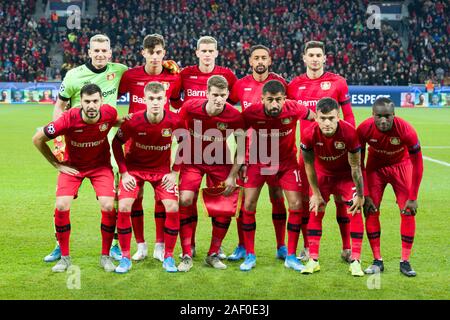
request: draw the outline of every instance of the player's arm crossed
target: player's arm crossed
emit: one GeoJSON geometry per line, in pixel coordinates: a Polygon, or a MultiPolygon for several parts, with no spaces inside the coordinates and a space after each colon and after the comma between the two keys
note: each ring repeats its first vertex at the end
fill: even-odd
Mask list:
{"type": "Polygon", "coordinates": [[[363,177],[361,169],[361,152],[359,148],[357,152],[348,152],[348,160],[351,168],[351,172],[352,178],[356,188],[356,193],[353,199],[352,204],[349,210],[353,216],[360,210],[362,213],[364,202],[364,188],[363,177]]]}
{"type": "Polygon", "coordinates": [[[315,212],[316,217],[319,211],[320,210],[325,210],[326,203],[323,198],[320,191],[318,184],[317,174],[314,165],[314,159],[315,157],[313,149],[307,149],[302,146],[302,154],[304,161],[305,165],[305,169],[310,186],[312,191],[312,195],[309,202],[309,210],[315,212]]]}
{"type": "Polygon", "coordinates": [[[32,139],[33,143],[35,146],[52,166],[54,166],[59,172],[71,175],[76,175],[79,173],[76,169],[66,165],[60,162],[55,156],[52,152],[47,143],[48,141],[53,140],[46,136],[43,129],[39,129],[35,134],[32,139]]]}

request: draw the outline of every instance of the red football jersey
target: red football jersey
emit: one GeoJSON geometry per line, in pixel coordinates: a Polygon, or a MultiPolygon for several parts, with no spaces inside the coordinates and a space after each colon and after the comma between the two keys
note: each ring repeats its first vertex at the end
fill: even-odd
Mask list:
{"type": "Polygon", "coordinates": [[[191,99],[206,98],[207,82],[210,77],[214,75],[219,75],[224,76],[228,83],[228,87],[230,91],[237,80],[237,78],[233,72],[228,68],[219,66],[215,66],[212,72],[208,73],[204,73],[200,71],[198,65],[188,66],[183,69],[180,74],[181,76],[181,88],[184,92],[184,101],[187,101],[191,99]]]}
{"type": "Polygon", "coordinates": [[[239,102],[243,111],[250,106],[257,103],[261,102],[262,90],[263,87],[268,81],[275,80],[281,81],[287,90],[287,84],[285,80],[280,76],[274,73],[270,72],[267,79],[261,82],[255,80],[252,74],[246,76],[236,81],[232,89],[230,96],[230,100],[236,103],[239,102]]]}
{"type": "Polygon", "coordinates": [[[367,170],[376,169],[397,164],[409,160],[409,154],[413,154],[419,152],[421,149],[418,137],[414,128],[406,121],[398,117],[394,117],[393,127],[388,132],[382,132],[376,128],[373,118],[369,118],[360,124],[357,129],[358,136],[364,151],[367,143],[369,146],[368,151],[367,170]]]}
{"type": "Polygon", "coordinates": [[[134,114],[130,120],[124,122],[119,129],[116,136],[121,142],[125,143],[130,140],[130,142],[125,154],[126,166],[128,170],[149,171],[160,173],[170,173],[172,137],[175,130],[183,126],[177,114],[165,109],[164,117],[161,122],[157,124],[153,124],[149,122],[146,111],[140,111],[134,114]]]}
{"type": "Polygon", "coordinates": [[[170,103],[170,99],[178,100],[180,96],[181,79],[180,74],[173,74],[164,67],[160,75],[149,75],[145,70],[145,66],[139,66],[128,70],[122,76],[119,87],[119,96],[120,96],[128,92],[130,96],[129,97],[130,102],[129,109],[129,113],[134,113],[142,110],[146,110],[146,105],[144,101],[144,89],[147,83],[154,81],[160,82],[165,86],[167,101],[165,106],[165,110],[169,110],[170,103]]]}
{"type": "MultiPolygon", "coordinates": [[[[226,103],[223,111],[219,115],[211,117],[206,112],[207,99],[191,99],[188,101],[184,102],[179,114],[189,132],[190,150],[190,156],[191,164],[232,164],[230,152],[226,142],[227,138],[236,130],[244,128],[244,122],[240,112],[230,104],[226,103]],[[217,157],[217,161],[213,161],[205,158],[205,155],[211,155],[211,158],[217,157]],[[221,155],[215,153],[216,150],[222,153],[221,155]]],[[[184,158],[188,158],[187,154],[183,153],[184,158]]],[[[184,159],[185,164],[188,159],[184,159]]]]}
{"type": "MultiPolygon", "coordinates": [[[[288,98],[297,101],[315,112],[316,110],[316,105],[319,100],[326,97],[330,97],[336,100],[340,104],[345,121],[346,121],[355,127],[355,121],[350,102],[351,101],[346,80],[342,77],[336,74],[329,72],[325,72],[322,76],[316,79],[310,79],[306,73],[296,77],[289,83],[287,93],[288,98]]],[[[301,128],[302,132],[311,124],[308,123],[303,123],[301,128]]]]}
{"type": "Polygon", "coordinates": [[[321,131],[317,122],[305,129],[304,133],[301,137],[301,149],[307,151],[313,151],[315,155],[315,167],[318,173],[329,176],[346,175],[351,173],[351,168],[348,161],[348,152],[353,153],[360,151],[361,146],[357,136],[356,129],[350,124],[345,121],[339,121],[337,130],[333,136],[329,137],[324,136],[321,131]]]}
{"type": "MultiPolygon", "coordinates": [[[[279,116],[273,117],[266,114],[262,103],[253,104],[243,112],[243,116],[246,128],[254,128],[257,139],[252,139],[250,149],[250,161],[256,157],[253,152],[259,152],[259,148],[255,148],[254,144],[257,143],[261,146],[262,139],[267,139],[267,155],[269,155],[271,148],[271,137],[279,137],[279,157],[280,165],[283,161],[297,159],[296,136],[297,121],[300,119],[307,119],[310,111],[307,108],[292,100],[286,100],[286,101],[279,116]]],[[[257,162],[260,163],[259,154],[257,162]]]]}
{"type": "Polygon", "coordinates": [[[72,166],[78,170],[87,170],[94,169],[101,166],[111,166],[110,161],[110,146],[107,137],[108,133],[113,125],[117,122],[117,112],[115,108],[109,105],[102,105],[100,108],[100,118],[98,122],[94,124],[88,124],[83,121],[81,108],[72,108],[65,112],[56,120],[44,127],[44,132],[49,139],[53,139],[60,135],[64,135],[66,145],[64,154],[65,160],[69,166],[72,166]]]}

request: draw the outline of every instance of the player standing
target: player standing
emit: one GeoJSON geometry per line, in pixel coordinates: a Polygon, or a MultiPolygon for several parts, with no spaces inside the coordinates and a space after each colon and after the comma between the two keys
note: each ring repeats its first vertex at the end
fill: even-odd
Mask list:
{"type": "Polygon", "coordinates": [[[127,273],[131,268],[130,251],[132,206],[146,180],[151,183],[155,191],[155,198],[163,203],[166,214],[164,222],[164,255],[163,266],[166,271],[171,272],[177,271],[173,257],[173,250],[175,246],[179,229],[178,194],[176,182],[177,174],[171,170],[170,164],[172,137],[175,130],[182,127],[178,115],[164,108],[167,99],[165,86],[159,82],[150,82],[144,88],[144,100],[147,106],[146,110],[136,112],[131,119],[122,124],[113,142],[113,148],[121,176],[119,199],[118,221],[117,226],[123,256],[119,265],[115,271],[119,273],[127,273]],[[130,141],[125,157],[122,145],[130,141]]]}
{"type": "Polygon", "coordinates": [[[365,202],[366,230],[374,258],[373,264],[364,271],[369,274],[385,271],[380,249],[380,242],[381,228],[379,219],[380,213],[380,205],[385,188],[388,183],[392,185],[400,211],[401,221],[400,233],[401,231],[402,248],[400,270],[404,275],[411,277],[416,276],[416,272],[411,267],[409,260],[415,233],[415,216],[418,206],[417,201],[418,193],[423,173],[423,160],[420,145],[416,131],[409,123],[395,115],[394,104],[390,99],[382,97],[376,100],[373,105],[373,117],[362,122],[357,129],[363,152],[362,156],[363,162],[366,144],[369,145],[365,179],[367,187],[365,202]]]}
{"type": "MultiPolygon", "coordinates": [[[[206,98],[207,88],[207,82],[210,77],[214,75],[218,75],[223,76],[227,81],[230,93],[237,79],[233,72],[229,68],[216,65],[215,62],[218,55],[218,47],[217,40],[210,36],[202,36],[197,42],[196,55],[198,59],[198,65],[188,66],[181,71],[181,76],[183,96],[184,101],[188,101],[191,99],[206,98]]],[[[192,224],[192,251],[194,257],[196,252],[195,247],[195,236],[198,218],[197,205],[197,199],[198,195],[196,195],[192,205],[189,209],[191,219],[187,223],[192,224]]],[[[219,255],[221,259],[227,258],[226,257],[221,248],[219,255]]]]}
{"type": "MultiPolygon", "coordinates": [[[[121,80],[119,90],[119,96],[129,92],[130,105],[129,114],[147,109],[144,97],[144,87],[150,82],[156,81],[161,83],[165,86],[166,101],[164,106],[166,110],[170,110],[170,102],[173,104],[179,99],[181,80],[176,64],[170,64],[173,68],[169,69],[167,62],[163,61],[166,53],[164,38],[158,34],[152,34],[146,36],[143,41],[143,48],[141,53],[145,60],[145,65],[132,68],[125,72],[121,80]]],[[[140,192],[134,202],[131,211],[131,219],[134,233],[137,244],[137,252],[133,255],[132,259],[137,261],[145,259],[148,254],[148,247],[144,237],[143,194],[144,188],[140,188],[140,192]]],[[[165,208],[161,201],[155,201],[155,211],[154,215],[156,230],[156,236],[153,257],[163,262],[164,260],[164,227],[166,215],[165,208]]]]}
{"type": "MultiPolygon", "coordinates": [[[[219,187],[222,183],[226,187],[224,195],[230,194],[236,186],[235,182],[240,166],[244,162],[232,161],[226,140],[231,134],[238,135],[240,130],[243,136],[243,120],[239,111],[230,104],[226,103],[229,93],[227,80],[223,77],[215,75],[208,80],[207,87],[206,99],[191,99],[185,102],[180,110],[180,118],[185,121],[186,126],[190,133],[189,140],[190,152],[183,153],[183,162],[180,167],[180,235],[182,250],[182,263],[178,266],[179,271],[189,271],[192,266],[192,249],[191,245],[192,235],[192,225],[190,221],[192,214],[190,209],[195,197],[199,190],[203,176],[207,174],[207,187],[219,187]]],[[[204,263],[217,269],[225,269],[226,265],[220,261],[218,255],[223,240],[228,230],[232,217],[214,217],[212,221],[212,235],[210,247],[204,263]]]]}
{"type": "MultiPolygon", "coordinates": [[[[237,81],[234,86],[230,95],[230,100],[235,102],[239,101],[243,111],[250,106],[261,102],[262,91],[263,87],[268,81],[275,80],[280,81],[287,89],[287,83],[281,76],[269,71],[272,62],[269,48],[262,45],[255,45],[250,48],[250,54],[249,63],[252,69],[252,73],[237,81]]],[[[275,231],[277,243],[277,257],[284,260],[286,258],[287,248],[285,244],[286,212],[282,190],[279,185],[269,185],[269,194],[272,205],[272,220],[275,231]]],[[[246,253],[242,228],[242,211],[245,201],[242,201],[241,209],[239,215],[236,219],[239,239],[239,243],[232,254],[228,256],[227,260],[236,261],[245,257],[246,253]]],[[[246,135],[251,137],[251,128],[246,135]]]]}
{"type": "MultiPolygon", "coordinates": [[[[305,44],[303,58],[306,68],[306,73],[296,77],[288,84],[288,98],[295,100],[314,111],[317,103],[321,98],[330,97],[337,100],[342,111],[344,120],[355,127],[355,121],[350,102],[350,98],[346,81],[342,76],[329,72],[325,72],[324,67],[326,59],[324,43],[317,41],[310,41],[305,44]]],[[[343,248],[341,256],[345,261],[350,262],[350,258],[351,252],[349,226],[350,221],[347,215],[347,208],[345,203],[335,200],[336,210],[336,218],[339,225],[342,240],[343,248]]],[[[302,191],[304,198],[303,204],[305,214],[308,212],[308,204],[309,186],[304,167],[304,162],[301,153],[299,159],[302,182],[302,191]]],[[[308,251],[307,226],[309,217],[305,215],[302,221],[302,232],[304,239],[305,248],[301,254],[302,260],[308,260],[308,251]]],[[[304,121],[300,127],[302,136],[303,131],[311,124],[304,121]]]]}
{"type": "Polygon", "coordinates": [[[296,251],[301,227],[302,209],[301,184],[297,159],[296,136],[297,123],[299,119],[312,120],[315,114],[308,109],[293,100],[286,100],[286,94],[285,87],[281,81],[275,80],[270,80],[263,86],[261,103],[253,104],[242,112],[247,128],[252,128],[254,132],[251,139],[248,168],[244,184],[245,200],[242,219],[242,228],[244,236],[246,255],[244,262],[240,266],[241,271],[248,271],[256,266],[256,257],[254,248],[256,225],[256,205],[262,188],[265,182],[272,186],[280,186],[287,198],[289,209],[288,228],[288,242],[287,255],[285,259],[285,266],[299,271],[304,267],[296,257],[296,251]],[[268,154],[268,150],[271,150],[271,161],[267,164],[261,157],[268,154]],[[260,146],[267,146],[267,150],[262,150],[260,146]],[[272,146],[275,139],[278,145],[272,146]]]}
{"type": "Polygon", "coordinates": [[[110,159],[110,148],[107,136],[111,128],[119,123],[116,109],[109,105],[103,104],[101,88],[94,84],[89,84],[82,87],[80,92],[81,102],[80,109],[72,108],[68,111],[36,133],[33,139],[33,143],[43,155],[59,172],[57,186],[55,212],[54,216],[56,233],[61,249],[61,258],[52,269],[53,272],[64,272],[71,264],[69,252],[69,240],[71,228],[70,221],[70,207],[73,199],[77,197],[78,190],[84,178],[89,178],[94,188],[101,207],[101,227],[102,241],[101,266],[108,272],[114,271],[115,267],[109,254],[111,244],[113,240],[116,221],[116,213],[114,207],[114,179],[110,159]],[[59,162],[49,148],[47,142],[63,134],[66,142],[66,151],[64,155],[64,162],[59,162]]]}
{"type": "MultiPolygon", "coordinates": [[[[58,119],[67,107],[80,107],[80,93],[81,89],[85,84],[92,83],[97,84],[101,89],[104,103],[109,105],[115,108],[117,104],[117,97],[120,80],[123,74],[128,68],[122,64],[109,62],[112,56],[110,40],[106,35],[98,34],[91,37],[89,47],[88,53],[90,60],[84,64],[69,71],[67,73],[61,85],[58,97],[54,107],[53,116],[54,122],[58,119]]],[[[64,149],[64,143],[61,137],[55,138],[55,155],[62,160],[64,149]]],[[[43,259],[47,262],[52,262],[58,260],[61,255],[59,244],[57,243],[55,249],[43,259]]],[[[121,254],[116,237],[115,239],[110,253],[116,260],[120,260],[121,254]]],[[[110,142],[113,138],[116,130],[111,130],[108,138],[110,142]]],[[[113,169],[117,169],[113,159],[113,169]]]]}
{"type": "Polygon", "coordinates": [[[361,149],[355,128],[345,121],[339,121],[339,105],[337,101],[331,98],[323,98],[316,104],[316,122],[302,133],[301,140],[301,147],[305,164],[305,168],[311,189],[311,196],[309,201],[310,213],[310,218],[308,226],[308,237],[310,258],[302,273],[309,274],[320,270],[319,260],[319,250],[322,231],[322,220],[324,216],[327,202],[332,193],[337,201],[345,203],[347,209],[346,213],[350,218],[350,233],[352,242],[351,261],[349,270],[353,276],[364,276],[361,267],[360,258],[364,227],[362,219],[362,209],[364,201],[363,179],[361,169],[361,149]]]}

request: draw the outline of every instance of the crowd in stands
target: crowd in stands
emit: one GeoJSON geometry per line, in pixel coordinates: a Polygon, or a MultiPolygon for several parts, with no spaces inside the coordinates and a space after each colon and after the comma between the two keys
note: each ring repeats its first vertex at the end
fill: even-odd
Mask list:
{"type": "MultiPolygon", "coordinates": [[[[107,34],[112,40],[113,60],[132,67],[145,63],[140,53],[143,38],[149,33],[160,33],[165,37],[167,48],[166,58],[175,60],[181,67],[198,63],[195,55],[196,41],[202,35],[212,35],[218,40],[220,53],[216,64],[231,68],[239,78],[249,73],[248,60],[249,48],[255,44],[264,44],[272,49],[273,66],[272,70],[289,80],[305,71],[302,59],[302,44],[309,40],[325,41],[327,53],[326,69],[344,76],[349,84],[360,85],[407,85],[411,83],[423,83],[428,79],[441,84],[450,79],[450,51],[449,47],[450,27],[450,5],[445,1],[414,0],[408,8],[410,15],[407,27],[409,43],[405,43],[395,29],[387,23],[383,22],[380,29],[368,29],[366,11],[369,1],[308,0],[304,1],[276,0],[213,0],[209,1],[171,0],[160,2],[141,0],[120,1],[98,0],[98,16],[94,19],[83,19],[79,30],[66,30],[61,37],[50,25],[53,21],[40,21],[35,28],[29,26],[34,1],[25,1],[31,3],[16,10],[16,15],[20,19],[13,19],[8,15],[0,15],[1,27],[0,48],[5,48],[4,41],[8,42],[7,53],[23,56],[22,52],[28,53],[26,63],[38,69],[48,61],[48,39],[61,39],[60,43],[64,51],[63,62],[60,72],[62,78],[68,70],[88,60],[87,51],[90,36],[97,33],[107,34]],[[20,39],[22,49],[16,48],[7,39],[15,36],[20,39]],[[39,52],[39,59],[34,58],[34,50],[39,52]],[[18,35],[11,30],[21,30],[18,35]]],[[[15,72],[17,78],[23,81],[31,79],[30,72],[15,72]]],[[[2,51],[0,73],[4,68],[5,53],[2,51]]],[[[7,11],[9,5],[1,5],[0,12],[7,11]]]]}
{"type": "Polygon", "coordinates": [[[35,11],[36,4],[36,0],[24,0],[15,2],[3,1],[0,2],[0,81],[21,82],[44,81],[48,80],[46,73],[46,69],[50,66],[49,53],[51,47],[52,35],[52,29],[49,22],[45,18],[39,21],[35,21],[32,17],[35,11]]]}
{"type": "Polygon", "coordinates": [[[411,70],[414,74],[414,83],[423,83],[427,79],[431,79],[434,83],[450,85],[450,18],[450,5],[448,1],[427,1],[412,1],[409,7],[410,14],[409,27],[409,51],[411,55],[409,62],[411,66],[411,70]]]}

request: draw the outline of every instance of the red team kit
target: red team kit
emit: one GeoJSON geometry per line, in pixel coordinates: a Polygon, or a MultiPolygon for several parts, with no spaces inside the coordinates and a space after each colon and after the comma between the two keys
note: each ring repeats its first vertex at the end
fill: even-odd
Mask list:
{"type": "MultiPolygon", "coordinates": [[[[324,211],[315,213],[310,210],[308,200],[312,193],[306,172],[301,150],[315,153],[314,167],[317,173],[317,183],[324,201],[329,202],[331,195],[335,196],[337,219],[342,240],[342,251],[349,251],[348,262],[360,260],[365,218],[367,235],[374,257],[374,265],[381,266],[380,233],[379,210],[366,214],[360,210],[354,215],[349,214],[349,207],[356,193],[348,153],[361,152],[361,166],[364,179],[364,196],[372,200],[375,207],[379,209],[387,183],[393,186],[401,216],[402,262],[409,261],[415,233],[415,218],[407,209],[409,202],[417,199],[423,168],[421,150],[417,134],[411,124],[395,116],[391,129],[381,132],[372,117],[356,126],[346,80],[340,76],[329,72],[311,80],[306,73],[295,77],[289,84],[277,74],[269,72],[263,81],[257,81],[251,73],[239,80],[230,69],[216,65],[210,73],[201,72],[198,66],[188,66],[178,73],[165,68],[157,75],[148,74],[143,65],[126,71],[120,80],[119,95],[129,94],[131,116],[122,123],[110,147],[107,134],[118,121],[117,111],[112,106],[102,105],[99,110],[100,118],[95,124],[88,124],[83,120],[81,108],[73,108],[65,112],[61,117],[45,126],[43,130],[48,139],[65,136],[64,163],[78,170],[76,175],[59,173],[57,185],[56,197],[76,196],[84,178],[89,178],[98,197],[116,197],[110,154],[111,146],[121,174],[126,172],[135,178],[136,187],[130,190],[120,183],[117,195],[119,201],[130,198],[134,199],[130,213],[118,210],[117,227],[123,257],[130,259],[130,238],[133,230],[137,244],[145,243],[142,199],[144,182],[150,182],[154,188],[156,239],[165,249],[164,258],[172,257],[177,237],[181,238],[182,256],[195,256],[195,233],[197,222],[196,200],[205,174],[207,187],[220,187],[229,176],[234,162],[226,140],[231,134],[239,130],[247,131],[245,154],[246,173],[244,181],[237,181],[242,188],[261,188],[264,184],[301,195],[301,209],[289,210],[287,255],[297,254],[298,232],[303,232],[306,260],[318,261],[324,211]],[[309,116],[316,112],[317,102],[324,98],[332,98],[338,103],[343,116],[335,133],[330,137],[323,135],[317,122],[308,120],[309,116]],[[211,76],[222,76],[228,83],[228,99],[219,115],[211,116],[206,112],[208,81],[211,76]],[[151,123],[148,118],[148,104],[144,95],[144,88],[150,82],[159,82],[164,86],[166,101],[162,120],[158,123],[151,123]],[[267,114],[265,105],[261,100],[264,85],[273,80],[280,82],[285,89],[285,99],[280,114],[273,116],[267,114]],[[168,213],[162,202],[167,200],[179,201],[179,192],[186,191],[195,193],[192,205],[181,205],[168,213]],[[179,155],[182,164],[174,165],[171,153],[174,137],[186,147],[179,155]],[[163,178],[173,171],[179,172],[178,184],[168,189],[163,186],[163,178]],[[300,149],[296,141],[298,121],[300,125],[300,149]],[[264,156],[271,156],[268,164],[264,156]],[[236,106],[239,102],[242,113],[236,106]],[[184,132],[180,137],[176,132],[184,132]]],[[[255,213],[242,208],[238,220],[239,246],[243,247],[245,255],[255,254],[255,213]]],[[[220,256],[222,243],[231,221],[231,217],[217,217],[212,219],[212,236],[208,256],[220,256]]],[[[274,221],[277,238],[277,249],[284,246],[286,223],[286,209],[282,198],[277,200],[271,196],[273,220],[278,214],[279,222],[274,221]]],[[[70,230],[69,218],[55,210],[55,223],[58,237],[64,244],[61,248],[63,257],[70,254],[64,231],[70,230]]],[[[116,211],[102,213],[102,233],[107,232],[103,240],[102,255],[108,254],[116,211]]]]}

